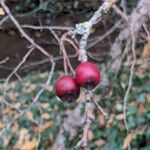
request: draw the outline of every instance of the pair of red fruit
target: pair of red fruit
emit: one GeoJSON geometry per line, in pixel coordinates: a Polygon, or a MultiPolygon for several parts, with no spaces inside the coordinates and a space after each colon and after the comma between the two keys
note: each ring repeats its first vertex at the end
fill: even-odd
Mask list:
{"type": "Polygon", "coordinates": [[[67,75],[61,77],[56,81],[55,86],[55,90],[56,94],[62,101],[72,103],[70,102],[74,102],[78,99],[80,92],[80,87],[82,87],[89,91],[95,88],[99,83],[101,79],[101,76],[99,68],[94,63],[90,62],[84,62],[80,64],[79,64],[75,70],[75,77],[74,77],[67,75]]]}

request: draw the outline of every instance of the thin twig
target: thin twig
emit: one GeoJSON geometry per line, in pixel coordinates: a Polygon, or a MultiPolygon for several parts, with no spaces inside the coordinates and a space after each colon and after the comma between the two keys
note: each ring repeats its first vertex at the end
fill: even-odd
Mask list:
{"type": "MultiPolygon", "coordinates": [[[[13,123],[19,118],[23,115],[28,111],[29,111],[29,109],[33,106],[37,105],[37,103],[36,103],[40,97],[42,93],[43,93],[45,89],[43,87],[37,94],[30,105],[27,107],[29,108],[27,108],[23,111],[19,111],[19,115],[15,117],[11,123],[7,124],[8,125],[4,127],[0,132],[0,136],[2,136],[3,132],[4,132],[9,128],[10,128],[13,123]]],[[[49,72],[48,78],[46,82],[47,85],[49,85],[51,81],[54,71],[55,67],[55,63],[53,63],[51,67],[50,74],[49,72]]],[[[11,106],[13,105],[8,104],[11,108],[13,107],[11,106]]],[[[12,108],[16,109],[18,108],[14,108],[14,107],[12,108]]]]}
{"type": "MultiPolygon", "coordinates": [[[[51,70],[48,77],[46,84],[47,85],[49,85],[51,81],[55,68],[55,62],[53,62],[52,65],[51,70]]],[[[39,98],[44,91],[46,89],[42,88],[37,94],[34,99],[33,102],[34,103],[36,103],[39,98]]]]}
{"type": "Polygon", "coordinates": [[[5,16],[0,22],[0,26],[2,26],[2,25],[9,17],[9,15],[5,16]]]}
{"type": "Polygon", "coordinates": [[[83,132],[82,139],[76,144],[75,149],[79,150],[79,149],[83,148],[84,150],[88,150],[88,133],[92,123],[94,119],[94,113],[93,115],[94,108],[95,108],[91,99],[91,94],[89,93],[85,93],[86,95],[85,102],[86,100],[85,113],[86,117],[85,119],[85,123],[83,128],[83,132]]]}
{"type": "Polygon", "coordinates": [[[5,63],[9,60],[9,57],[4,58],[6,59],[0,61],[0,65],[4,64],[5,63]]]}
{"type": "Polygon", "coordinates": [[[39,45],[36,43],[34,41],[31,37],[27,34],[26,33],[21,27],[19,23],[12,14],[10,10],[7,5],[6,5],[4,0],[1,0],[0,3],[1,5],[9,16],[12,21],[16,26],[20,32],[23,37],[27,39],[26,40],[30,42],[31,44],[32,45],[39,50],[50,59],[50,63],[52,61],[53,57],[45,50],[39,45]]]}
{"type": "Polygon", "coordinates": [[[93,101],[97,108],[100,113],[101,114],[107,119],[109,119],[109,115],[108,114],[97,102],[97,100],[96,102],[93,96],[91,99],[93,101]]]}
{"type": "Polygon", "coordinates": [[[128,87],[124,97],[124,104],[123,111],[124,117],[124,121],[127,132],[129,131],[129,127],[128,126],[126,112],[128,101],[129,92],[130,92],[132,85],[132,81],[134,73],[134,69],[136,62],[136,51],[135,53],[136,39],[134,29],[134,25],[135,21],[134,23],[134,17],[131,23],[131,28],[132,42],[132,46],[133,60],[132,65],[130,71],[131,69],[130,74],[128,85],[128,87]]]}
{"type": "Polygon", "coordinates": [[[50,30],[50,29],[53,30],[72,30],[75,28],[71,27],[57,26],[41,26],[27,25],[21,25],[22,28],[24,28],[36,30],[45,30],[43,29],[50,30]]]}
{"type": "Polygon", "coordinates": [[[117,5],[114,5],[112,6],[116,13],[122,17],[125,21],[128,21],[128,19],[127,15],[118,8],[117,5]]]}
{"type": "MultiPolygon", "coordinates": [[[[25,62],[27,58],[28,58],[34,49],[34,47],[32,48],[26,53],[22,59],[21,63],[20,61],[19,63],[8,76],[5,81],[4,86],[3,94],[5,98],[6,94],[8,85],[8,83],[11,78],[18,70],[25,62]]],[[[4,103],[11,107],[11,108],[15,108],[16,107],[11,105],[13,104],[10,104],[6,101],[4,99],[4,103]]]]}
{"type": "Polygon", "coordinates": [[[107,32],[100,36],[93,39],[93,41],[87,46],[87,50],[88,49],[94,46],[99,43],[99,42],[103,40],[108,36],[114,32],[119,26],[122,22],[122,19],[121,19],[113,25],[107,32]]]}

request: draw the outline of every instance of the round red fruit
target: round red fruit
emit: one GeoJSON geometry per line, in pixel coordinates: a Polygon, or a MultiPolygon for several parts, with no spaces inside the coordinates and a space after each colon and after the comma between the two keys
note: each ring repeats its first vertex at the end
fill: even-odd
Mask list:
{"type": "Polygon", "coordinates": [[[80,89],[74,78],[70,76],[63,76],[61,77],[56,81],[55,86],[55,90],[56,94],[62,101],[72,103],[70,102],[75,102],[78,98],[79,97],[80,89]]]}
{"type": "Polygon", "coordinates": [[[77,82],[79,86],[83,87],[88,90],[91,90],[95,88],[99,83],[101,79],[100,69],[96,66],[97,65],[91,62],[84,62],[80,64],[79,64],[76,69],[75,72],[75,76],[76,82],[77,82]]]}

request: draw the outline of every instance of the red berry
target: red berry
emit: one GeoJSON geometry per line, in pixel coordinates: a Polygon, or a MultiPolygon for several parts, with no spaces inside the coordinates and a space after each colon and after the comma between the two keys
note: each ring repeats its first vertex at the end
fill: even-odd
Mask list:
{"type": "Polygon", "coordinates": [[[75,102],[79,96],[80,90],[80,89],[74,78],[70,76],[63,76],[61,77],[56,81],[55,86],[55,91],[57,96],[63,101],[70,102],[68,103],[75,102]]]}
{"type": "Polygon", "coordinates": [[[79,86],[83,87],[88,90],[92,90],[93,89],[99,84],[101,77],[99,68],[96,66],[97,65],[91,62],[84,62],[80,64],[79,64],[76,69],[75,72],[75,78],[79,86]]]}

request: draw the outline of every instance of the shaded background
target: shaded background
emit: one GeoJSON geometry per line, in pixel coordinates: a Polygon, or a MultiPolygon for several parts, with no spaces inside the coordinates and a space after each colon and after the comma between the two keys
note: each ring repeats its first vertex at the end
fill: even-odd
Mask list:
{"type": "MultiPolygon", "coordinates": [[[[50,25],[74,27],[76,23],[83,22],[89,19],[97,8],[99,7],[100,3],[98,0],[86,0],[80,1],[76,0],[70,1],[72,0],[41,0],[43,1],[37,0],[10,0],[6,2],[13,14],[21,25],[27,24],[32,25],[50,25]]],[[[1,41],[0,48],[0,61],[8,57],[9,61],[3,65],[0,65],[0,77],[4,79],[22,58],[26,52],[28,43],[25,39],[20,37],[20,35],[13,24],[8,17],[6,22],[1,25],[0,32],[0,37],[1,41]]],[[[28,34],[35,39],[35,41],[48,51],[51,55],[58,56],[59,54],[59,46],[57,42],[54,38],[49,31],[40,31],[28,29],[24,31],[28,34]]],[[[93,41],[98,37],[106,32],[120,18],[116,13],[112,11],[105,15],[101,22],[97,24],[93,30],[94,33],[90,36],[89,43],[93,41]]],[[[91,56],[98,60],[102,61],[107,53],[118,32],[116,32],[120,30],[119,27],[114,33],[110,35],[102,41],[89,49],[91,56]]],[[[40,65],[31,66],[32,63],[38,61],[44,61],[44,56],[37,51],[32,54],[23,68],[22,67],[23,75],[26,71],[39,68],[43,70],[47,69],[48,64],[44,63],[40,65]]],[[[135,8],[137,4],[137,0],[127,2],[128,14],[135,8]]],[[[68,52],[74,54],[72,48],[68,48],[68,52]]],[[[58,61],[57,68],[62,69],[59,65],[63,62],[58,61]]],[[[58,35],[62,35],[62,31],[57,31],[58,35]]],[[[1,15],[0,19],[4,18],[1,15]]],[[[74,64],[78,61],[73,61],[74,64]]]]}

